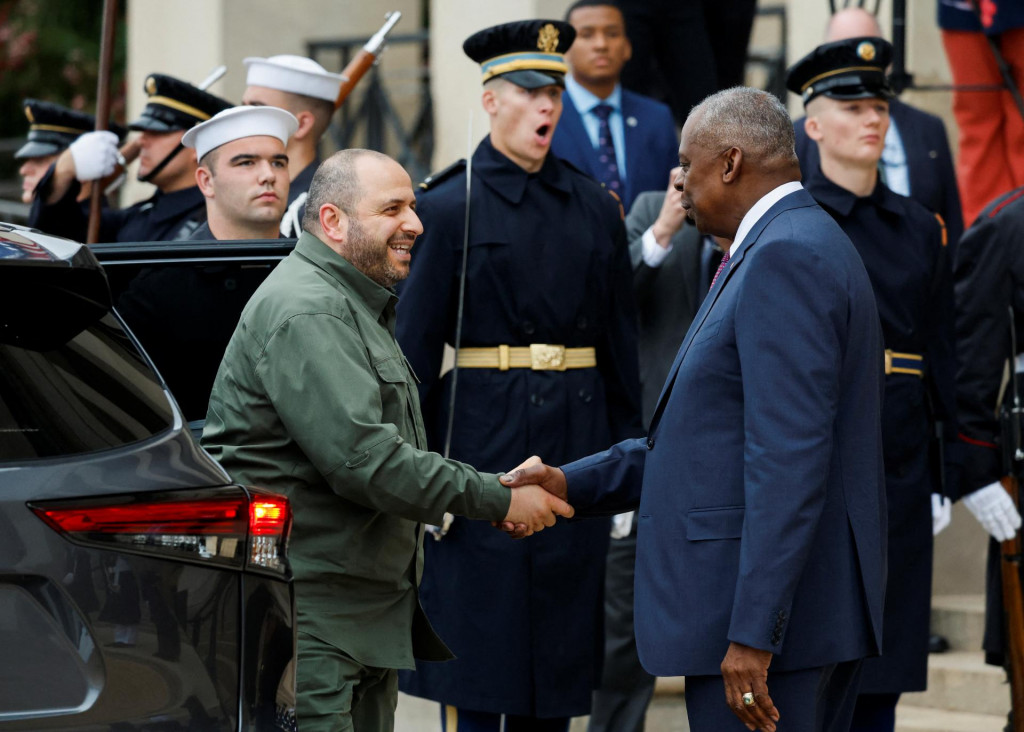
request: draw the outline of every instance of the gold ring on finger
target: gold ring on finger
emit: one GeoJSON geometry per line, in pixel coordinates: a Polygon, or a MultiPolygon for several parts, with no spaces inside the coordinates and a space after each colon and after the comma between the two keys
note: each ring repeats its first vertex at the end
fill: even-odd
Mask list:
{"type": "Polygon", "coordinates": [[[742,695],[742,701],[744,706],[749,707],[755,705],[755,697],[753,692],[747,692],[742,695]]]}

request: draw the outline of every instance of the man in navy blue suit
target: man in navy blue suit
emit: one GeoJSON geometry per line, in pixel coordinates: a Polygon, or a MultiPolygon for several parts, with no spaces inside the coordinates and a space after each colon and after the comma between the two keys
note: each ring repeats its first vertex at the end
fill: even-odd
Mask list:
{"type": "Polygon", "coordinates": [[[632,53],[622,13],[616,5],[606,0],[580,0],[569,7],[565,18],[577,31],[576,39],[566,54],[571,73],[566,75],[562,117],[553,137],[552,152],[602,183],[620,198],[627,212],[640,192],[663,189],[665,178],[677,162],[678,137],[670,109],[662,103],[624,89],[619,82],[622,69],[632,53]]]}
{"type": "Polygon", "coordinates": [[[783,105],[769,93],[737,87],[709,97],[692,111],[683,129],[680,151],[682,204],[701,232],[734,241],[679,350],[654,413],[647,439],[623,441],[606,451],[558,468],[539,465],[521,469],[502,479],[508,486],[535,482],[571,501],[579,515],[602,515],[640,506],[634,607],[638,649],[643,666],[654,675],[686,675],[687,712],[693,732],[759,729],[774,732],[781,717],[787,732],[848,729],[862,658],[879,653],[885,576],[886,527],[880,415],[883,386],[883,353],[879,319],[868,275],[849,239],[801,186],[791,121],[783,105]]]}

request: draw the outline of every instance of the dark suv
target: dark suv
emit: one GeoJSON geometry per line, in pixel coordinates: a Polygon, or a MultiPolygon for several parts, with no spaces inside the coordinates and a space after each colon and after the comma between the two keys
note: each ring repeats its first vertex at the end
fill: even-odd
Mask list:
{"type": "Polygon", "coordinates": [[[290,511],[286,498],[237,484],[197,446],[181,410],[147,355],[113,306],[107,276],[90,250],[76,243],[0,223],[0,730],[286,730],[294,726],[294,603],[286,556],[290,511]]]}

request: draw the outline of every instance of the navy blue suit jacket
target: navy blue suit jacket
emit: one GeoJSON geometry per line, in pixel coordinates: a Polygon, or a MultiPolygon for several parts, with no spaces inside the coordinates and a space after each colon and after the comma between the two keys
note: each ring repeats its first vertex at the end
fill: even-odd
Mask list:
{"type": "Polygon", "coordinates": [[[635,622],[640,661],[654,675],[718,674],[730,640],[773,652],[772,671],[811,668],[879,653],[885,574],[886,528],[880,413],[883,384],[882,337],[871,284],[860,258],[845,234],[804,190],[779,200],[755,225],[700,308],[680,348],[655,411],[648,438],[621,442],[607,451],[564,466],[571,501],[580,516],[614,513],[639,504],[635,594],[635,622]]]}
{"type": "MultiPolygon", "coordinates": [[[[905,151],[909,169],[910,197],[942,217],[946,226],[949,243],[954,249],[964,230],[963,216],[950,147],[944,125],[940,118],[894,99],[890,103],[890,114],[898,129],[905,151]]],[[[805,181],[811,178],[821,166],[817,144],[808,137],[804,129],[804,117],[794,122],[796,137],[796,149],[805,181]]]]}
{"type": "MultiPolygon", "coordinates": [[[[669,173],[678,163],[678,133],[670,109],[659,101],[623,89],[621,100],[625,142],[626,178],[622,200],[624,208],[627,212],[639,193],[650,190],[664,190],[667,186],[669,173]]],[[[563,111],[552,141],[552,152],[591,176],[596,177],[598,155],[589,138],[581,116],[567,92],[563,92],[563,111]]]]}

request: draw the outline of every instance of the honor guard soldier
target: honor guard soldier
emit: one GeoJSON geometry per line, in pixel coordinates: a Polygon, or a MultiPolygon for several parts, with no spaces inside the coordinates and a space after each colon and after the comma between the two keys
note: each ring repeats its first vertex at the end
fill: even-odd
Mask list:
{"type": "Polygon", "coordinates": [[[982,522],[991,537],[987,562],[985,630],[983,646],[988,664],[1009,666],[1007,622],[1021,624],[1021,619],[1004,617],[1002,563],[1006,561],[998,543],[1013,539],[1021,526],[1021,516],[999,481],[1013,471],[1019,475],[1020,464],[1012,432],[1004,433],[1000,418],[1000,407],[1013,405],[1013,383],[1006,378],[1015,370],[1018,393],[1024,362],[1021,352],[1024,344],[1024,188],[1018,188],[990,202],[965,233],[957,253],[954,273],[959,365],[957,384],[957,402],[965,456],[962,484],[965,503],[977,514],[986,510],[989,518],[982,522]]]}
{"type": "MultiPolygon", "coordinates": [[[[471,35],[462,48],[483,69],[483,106],[490,119],[490,135],[479,144],[469,165],[463,160],[423,182],[417,203],[425,232],[414,250],[410,276],[400,294],[398,338],[419,379],[429,445],[484,470],[508,470],[529,454],[554,462],[577,459],[614,441],[641,434],[636,324],[627,245],[618,200],[593,180],[549,153],[560,114],[566,64],[563,55],[576,34],[569,24],[553,20],[529,20],[495,26],[471,35]],[[440,376],[445,344],[457,348],[456,371],[440,376]],[[466,176],[471,171],[469,201],[466,176]]],[[[512,543],[488,524],[456,518],[441,541],[427,541],[421,598],[428,617],[458,659],[447,663],[418,663],[416,672],[403,674],[404,691],[441,702],[443,727],[449,731],[498,730],[505,714],[505,730],[567,730],[569,717],[587,714],[600,675],[603,579],[610,521],[561,523],[541,535],[512,543]]]]}
{"type": "MultiPolygon", "coordinates": [[[[22,203],[32,204],[36,186],[59,154],[82,135],[95,129],[95,119],[92,115],[49,102],[26,98],[23,103],[29,126],[26,143],[14,153],[14,159],[21,161],[18,173],[22,178],[22,203]]],[[[128,132],[119,125],[109,124],[108,129],[116,135],[120,142],[128,132]]]]}
{"type": "Polygon", "coordinates": [[[888,576],[884,609],[882,656],[865,660],[852,730],[894,730],[896,701],[901,693],[926,688],[932,566],[933,510],[940,519],[949,506],[940,499],[949,465],[956,463],[955,370],[952,275],[944,226],[940,218],[909,198],[894,193],[880,180],[878,171],[888,124],[891,93],[884,74],[892,55],[892,45],[878,37],[860,37],[824,44],[796,63],[788,72],[787,88],[802,97],[806,112],[805,132],[817,145],[821,163],[804,181],[805,188],[842,228],[859,252],[873,286],[885,341],[885,389],[882,418],[888,522],[888,576]]]}
{"type": "Polygon", "coordinates": [[[243,60],[247,68],[246,87],[242,104],[280,107],[297,117],[299,125],[288,144],[290,187],[287,209],[280,228],[286,237],[297,237],[300,233],[306,195],[316,169],[319,165],[318,143],[330,124],[343,76],[329,72],[312,59],[291,55],[280,55],[267,58],[250,57],[243,60]]]}
{"type": "MultiPolygon", "coordinates": [[[[224,263],[206,267],[191,264],[144,267],[120,296],[117,308],[158,367],[188,420],[199,420],[205,416],[212,385],[223,354],[246,301],[267,274],[263,268],[224,263]],[[188,350],[179,346],[187,341],[188,350]]],[[[277,108],[233,107],[190,129],[182,138],[188,156],[198,157],[199,165],[196,178],[205,201],[207,220],[189,237],[194,240],[276,239],[288,189],[286,143],[298,124],[292,114],[277,108]]]]}
{"type": "MultiPolygon", "coordinates": [[[[137,177],[139,181],[151,183],[158,189],[154,195],[125,209],[103,211],[99,241],[157,241],[185,239],[205,221],[205,200],[195,183],[196,161],[194,155],[185,151],[180,141],[185,131],[232,105],[227,101],[203,91],[188,83],[163,74],[152,74],[146,79],[144,88],[148,98],[140,117],[129,125],[130,130],[142,132],[138,140],[141,147],[137,177]]],[[[85,134],[59,157],[40,183],[29,223],[45,232],[77,240],[84,240],[87,228],[87,215],[76,201],[82,182],[104,178],[114,172],[119,158],[116,136],[104,131],[85,134]]]]}

